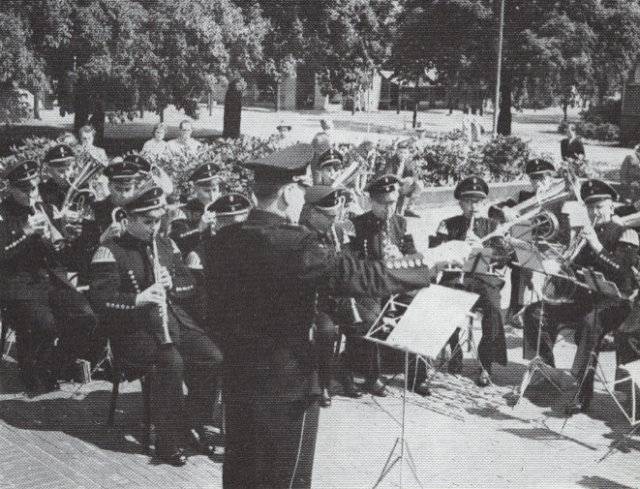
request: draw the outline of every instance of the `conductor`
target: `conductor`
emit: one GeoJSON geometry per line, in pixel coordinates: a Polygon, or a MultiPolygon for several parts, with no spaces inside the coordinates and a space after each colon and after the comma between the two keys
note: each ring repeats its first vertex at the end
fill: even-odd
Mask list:
{"type": "Polygon", "coordinates": [[[310,332],[314,316],[314,306],[318,292],[347,296],[384,296],[427,286],[439,264],[464,261],[470,250],[463,242],[451,242],[430,250],[427,256],[416,255],[383,261],[365,261],[320,244],[314,232],[296,224],[304,202],[305,190],[294,178],[304,173],[306,163],[297,161],[268,162],[262,160],[251,164],[255,172],[255,192],[258,203],[245,222],[222,228],[207,245],[203,255],[205,287],[209,295],[209,320],[221,333],[224,357],[223,376],[226,416],[226,440],[223,480],[223,488],[310,488],[318,423],[320,390],[310,332]]]}

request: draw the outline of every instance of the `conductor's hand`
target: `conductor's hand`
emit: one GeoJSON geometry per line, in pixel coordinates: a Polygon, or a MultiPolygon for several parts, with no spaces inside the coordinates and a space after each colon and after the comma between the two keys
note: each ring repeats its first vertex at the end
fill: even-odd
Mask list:
{"type": "Polygon", "coordinates": [[[172,278],[167,268],[163,266],[161,267],[160,268],[159,276],[157,279],[160,284],[162,284],[163,287],[167,289],[171,289],[173,286],[172,282],[172,278]]]}
{"type": "Polygon", "coordinates": [[[472,247],[465,241],[455,241],[449,241],[429,250],[427,257],[427,261],[431,263],[431,266],[439,267],[448,265],[461,266],[466,262],[472,251],[472,247]]]}
{"type": "Polygon", "coordinates": [[[216,222],[216,217],[215,213],[211,212],[205,211],[202,216],[198,224],[198,231],[203,232],[210,228],[211,226],[215,226],[216,222]]]}
{"type": "Polygon", "coordinates": [[[162,305],[166,300],[166,295],[165,290],[163,285],[159,283],[156,283],[143,291],[136,296],[136,306],[140,307],[148,305],[162,305]]]}

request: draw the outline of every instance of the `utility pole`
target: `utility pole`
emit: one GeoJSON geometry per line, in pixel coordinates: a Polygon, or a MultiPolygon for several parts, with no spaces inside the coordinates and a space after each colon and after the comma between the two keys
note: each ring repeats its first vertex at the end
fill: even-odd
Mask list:
{"type": "Polygon", "coordinates": [[[504,20],[505,0],[500,0],[499,30],[498,49],[496,79],[494,102],[493,127],[493,136],[497,137],[498,114],[499,110],[500,92],[501,71],[502,59],[503,38],[504,24],[504,20]]]}

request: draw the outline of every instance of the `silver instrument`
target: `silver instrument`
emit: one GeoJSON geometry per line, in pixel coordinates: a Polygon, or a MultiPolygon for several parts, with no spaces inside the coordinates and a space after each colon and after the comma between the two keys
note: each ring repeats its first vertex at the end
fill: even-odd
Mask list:
{"type": "MultiPolygon", "coordinates": [[[[163,336],[163,340],[162,344],[171,344],[172,342],[169,331],[168,318],[168,310],[166,298],[166,290],[165,292],[165,299],[159,307],[159,312],[163,336]]],[[[160,263],[156,238],[152,239],[153,271],[156,282],[159,280],[161,269],[161,263],[160,263]]]]}

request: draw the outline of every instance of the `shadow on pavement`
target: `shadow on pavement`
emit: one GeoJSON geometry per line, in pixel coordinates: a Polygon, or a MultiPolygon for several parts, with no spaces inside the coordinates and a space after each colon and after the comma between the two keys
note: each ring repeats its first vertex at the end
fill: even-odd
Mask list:
{"type": "Polygon", "coordinates": [[[106,427],[106,421],[110,399],[110,391],[104,390],[91,391],[84,397],[76,397],[68,391],[59,391],[31,399],[11,399],[0,402],[0,419],[11,426],[21,429],[45,431],[59,431],[106,450],[128,453],[144,453],[145,451],[139,442],[142,438],[142,398],[140,392],[128,393],[121,393],[118,398],[114,427],[106,427]]]}
{"type": "Polygon", "coordinates": [[[609,479],[597,476],[584,476],[581,480],[576,483],[586,488],[593,489],[635,489],[631,486],[621,484],[609,479]]]}

